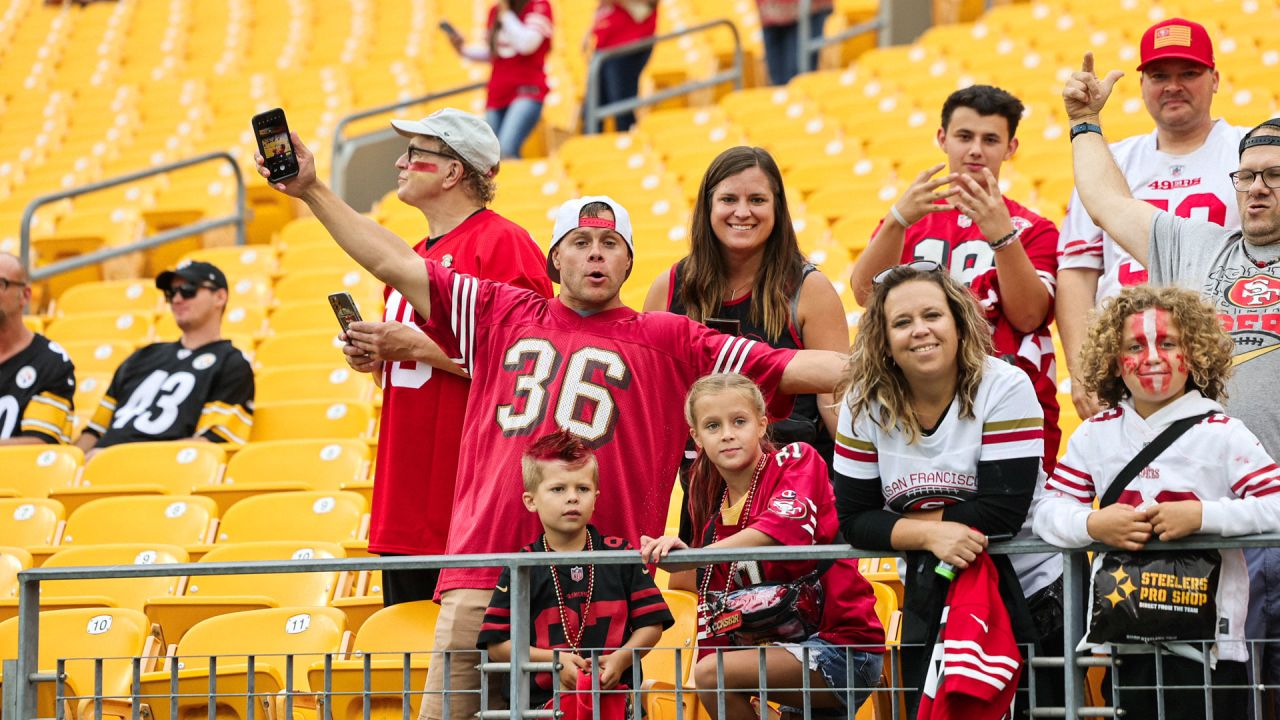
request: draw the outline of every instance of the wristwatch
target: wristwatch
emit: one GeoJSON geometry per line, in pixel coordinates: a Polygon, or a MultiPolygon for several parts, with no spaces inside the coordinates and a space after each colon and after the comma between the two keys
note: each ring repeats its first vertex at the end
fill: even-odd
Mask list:
{"type": "Polygon", "coordinates": [[[1070,140],[1074,140],[1079,135],[1087,133],[1093,133],[1102,134],[1102,128],[1096,124],[1083,122],[1070,127],[1070,140]]]}

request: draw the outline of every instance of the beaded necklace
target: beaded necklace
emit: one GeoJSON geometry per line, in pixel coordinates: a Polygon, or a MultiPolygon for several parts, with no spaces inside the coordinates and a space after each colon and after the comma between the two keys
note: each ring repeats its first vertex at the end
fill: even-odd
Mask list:
{"type": "Polygon", "coordinates": [[[1249,242],[1241,238],[1241,248],[1246,258],[1256,267],[1260,269],[1265,269],[1274,264],[1280,261],[1280,257],[1274,258],[1266,261],[1255,259],[1249,251],[1248,247],[1249,242]]]}
{"type": "MultiPolygon", "coordinates": [[[[752,479],[744,499],[742,509],[738,516],[737,525],[739,531],[745,527],[762,471],[769,456],[763,452],[756,465],[752,479]]],[[[709,610],[706,600],[713,568],[709,567],[704,570],[698,596],[700,610],[709,610]]],[[[728,570],[724,593],[728,592],[732,584],[737,562],[732,562],[728,570]]],[[[711,543],[716,542],[718,538],[717,523],[713,517],[711,543]]],[[[720,502],[721,507],[727,504],[728,496],[727,483],[720,502]]]]}
{"type": "MultiPolygon", "coordinates": [[[[576,634],[571,634],[566,611],[565,596],[559,578],[557,566],[553,565],[550,568],[560,618],[566,641],[570,650],[576,655],[580,653],[579,648],[587,623],[594,591],[594,565],[587,565],[588,581],[587,597],[582,607],[576,634]]],[[[588,530],[586,548],[587,553],[593,551],[593,543],[591,535],[588,530]]],[[[544,551],[552,552],[544,533],[543,540],[544,551]]]]}

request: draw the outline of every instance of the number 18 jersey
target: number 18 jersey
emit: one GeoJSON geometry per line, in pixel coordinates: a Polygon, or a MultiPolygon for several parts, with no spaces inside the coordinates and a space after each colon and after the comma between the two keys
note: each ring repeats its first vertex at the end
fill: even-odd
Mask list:
{"type": "MultiPolygon", "coordinates": [[[[521,454],[534,439],[563,427],[594,448],[599,468],[599,497],[592,522],[603,532],[638,544],[640,535],[662,535],[676,472],[688,432],[683,413],[684,397],[694,380],[712,372],[739,372],[757,381],[769,402],[771,418],[790,415],[790,396],[774,396],[785,367],[796,352],[716,332],[684,317],[662,312],[640,313],[624,306],[583,317],[556,299],[454,272],[433,261],[426,261],[431,287],[431,316],[422,329],[452,358],[471,373],[472,383],[465,415],[452,522],[447,545],[447,554],[514,552],[542,532],[537,516],[522,505],[521,454]]],[[[500,575],[497,568],[444,570],[437,589],[492,588],[500,575]]]]}
{"type": "Polygon", "coordinates": [[[240,444],[247,442],[251,426],[254,383],[252,369],[242,353],[228,340],[219,340],[194,349],[184,348],[180,342],[153,343],[135,352],[117,370],[105,395],[85,430],[99,436],[97,448],[128,442],[177,440],[200,435],[213,442],[240,444]]]}

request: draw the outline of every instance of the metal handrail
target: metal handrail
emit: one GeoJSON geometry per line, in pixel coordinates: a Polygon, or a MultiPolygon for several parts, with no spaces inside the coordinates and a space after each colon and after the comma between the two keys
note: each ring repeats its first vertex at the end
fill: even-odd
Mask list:
{"type": "MultiPolygon", "coordinates": [[[[233,563],[197,563],[69,568],[35,568],[19,572],[19,625],[17,658],[13,662],[12,684],[5,683],[5,711],[11,717],[35,717],[37,698],[36,683],[49,681],[48,675],[38,673],[39,586],[42,581],[56,580],[306,572],[319,571],[396,570],[477,567],[505,567],[510,569],[512,667],[528,666],[530,569],[536,566],[577,564],[620,565],[640,563],[639,553],[634,550],[592,552],[520,553],[262,561],[233,563]]],[[[776,562],[785,561],[883,557],[886,552],[855,549],[848,545],[780,546],[723,550],[698,549],[673,551],[668,563],[712,563],[747,559],[776,562]]],[[[1057,553],[1063,555],[1063,597],[1082,598],[1088,586],[1085,551],[1105,551],[1111,548],[1099,543],[1083,548],[1065,550],[1034,539],[992,544],[987,550],[993,554],[1057,553]]],[[[1280,532],[1227,538],[1200,534],[1172,542],[1150,541],[1145,550],[1280,547],[1280,532]]],[[[1077,717],[1082,709],[1083,670],[1081,661],[1064,662],[1065,717],[1077,717]]],[[[1064,604],[1064,649],[1069,654],[1083,636],[1085,618],[1076,602],[1064,604]]],[[[528,704],[528,674],[512,672],[510,694],[514,717],[533,717],[520,711],[528,704]]],[[[1060,716],[1063,711],[1047,710],[1038,716],[1060,716]]]]}
{"type": "Polygon", "coordinates": [[[584,101],[584,134],[593,134],[599,132],[599,126],[604,118],[656,104],[669,99],[728,82],[733,82],[735,89],[742,89],[744,74],[744,56],[740,34],[736,25],[727,19],[718,19],[595,52],[590,59],[587,76],[586,95],[584,101]],[[704,80],[690,81],[646,96],[617,101],[604,106],[599,106],[598,78],[601,66],[606,60],[687,35],[711,30],[718,27],[726,27],[732,32],[734,47],[734,61],[730,70],[721,71],[704,80]]]}
{"type": "Polygon", "coordinates": [[[350,140],[344,137],[344,130],[351,124],[360,120],[384,114],[415,105],[431,102],[455,95],[482,89],[487,85],[483,81],[460,86],[401,101],[379,106],[344,116],[337,124],[334,131],[331,156],[332,162],[330,177],[332,186],[339,182],[340,165],[338,161],[350,140]]]}
{"type": "Polygon", "coordinates": [[[878,44],[885,45],[887,40],[886,34],[889,26],[889,16],[892,11],[892,2],[881,2],[875,19],[845,29],[840,32],[811,39],[811,16],[812,0],[799,0],[797,27],[798,37],[797,46],[798,60],[797,69],[802,73],[811,71],[810,60],[815,53],[828,46],[843,42],[854,37],[873,31],[879,31],[878,44]]]}
{"type": "Polygon", "coordinates": [[[216,151],[66,190],[39,196],[29,203],[23,213],[20,230],[20,257],[22,264],[28,271],[30,280],[34,282],[124,255],[154,247],[231,224],[236,225],[236,245],[246,244],[246,186],[235,158],[227,152],[216,151]],[[31,267],[31,227],[36,209],[54,202],[134,182],[139,180],[211,161],[225,161],[231,165],[237,189],[236,211],[227,217],[201,221],[169,230],[119,247],[107,248],[84,254],[35,269],[31,267]]]}

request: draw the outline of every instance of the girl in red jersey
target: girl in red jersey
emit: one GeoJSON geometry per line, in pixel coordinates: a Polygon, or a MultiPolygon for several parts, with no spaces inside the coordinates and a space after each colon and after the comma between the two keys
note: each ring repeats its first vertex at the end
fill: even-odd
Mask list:
{"type": "MultiPolygon", "coordinates": [[[[689,507],[697,533],[694,545],[723,549],[788,545],[821,545],[836,542],[838,522],[826,465],[811,446],[797,442],[775,450],[766,439],[766,405],[759,389],[749,378],[735,374],[714,374],[695,381],[686,399],[686,417],[699,452],[691,473],[689,507]]],[[[803,659],[807,659],[814,717],[845,717],[856,708],[880,679],[884,634],[874,611],[874,593],[851,559],[832,562],[820,576],[825,598],[817,632],[798,643],[771,644],[763,652],[770,699],[795,707],[802,706],[803,659]],[[850,665],[856,688],[847,688],[850,665]]],[[[818,562],[744,562],[716,564],[699,569],[699,658],[693,674],[705,708],[717,718],[718,694],[723,692],[725,717],[745,717],[759,686],[759,648],[732,648],[726,636],[713,632],[709,608],[720,594],[758,583],[795,581],[816,569],[818,562]],[[724,685],[717,687],[718,669],[722,664],[724,685]]],[[[670,550],[688,548],[678,537],[642,537],[641,555],[647,563],[663,560],[670,550]]]]}

